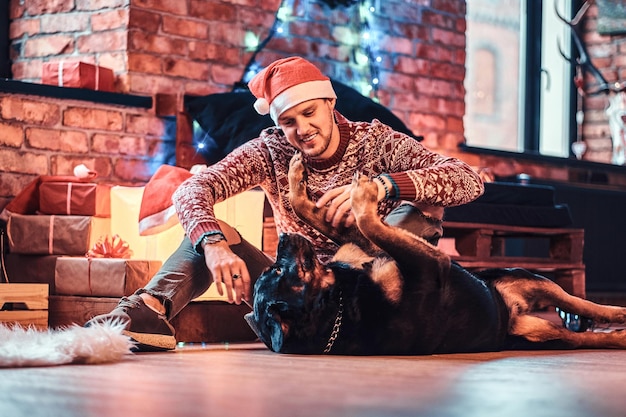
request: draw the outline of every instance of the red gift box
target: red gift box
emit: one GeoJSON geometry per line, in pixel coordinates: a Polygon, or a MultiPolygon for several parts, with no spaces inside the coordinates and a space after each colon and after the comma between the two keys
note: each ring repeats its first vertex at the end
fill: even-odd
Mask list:
{"type": "Polygon", "coordinates": [[[47,62],[43,64],[42,73],[42,83],[56,86],[84,88],[94,90],[113,92],[115,89],[114,85],[115,79],[113,71],[110,69],[83,62],[61,61],[47,62]]]}
{"type": "Polygon", "coordinates": [[[39,187],[39,211],[44,214],[65,215],[93,216],[100,217],[110,217],[111,211],[110,191],[111,185],[80,182],[42,182],[39,187]]]}

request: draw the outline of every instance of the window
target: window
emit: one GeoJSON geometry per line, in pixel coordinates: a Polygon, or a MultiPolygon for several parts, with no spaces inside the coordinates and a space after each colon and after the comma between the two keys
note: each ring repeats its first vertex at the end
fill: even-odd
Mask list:
{"type": "Polygon", "coordinates": [[[563,16],[571,16],[572,10],[571,0],[467,0],[467,46],[465,87],[466,91],[466,114],[464,120],[467,144],[472,147],[564,157],[570,157],[572,107],[571,100],[572,71],[568,62],[560,55],[559,46],[568,55],[570,35],[567,26],[558,20],[555,11],[555,5],[563,16]]]}

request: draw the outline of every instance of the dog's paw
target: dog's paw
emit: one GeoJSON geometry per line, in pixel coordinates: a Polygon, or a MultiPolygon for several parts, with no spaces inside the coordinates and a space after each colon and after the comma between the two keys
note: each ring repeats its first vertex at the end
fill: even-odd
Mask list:
{"type": "Polygon", "coordinates": [[[290,187],[290,193],[294,196],[299,196],[306,195],[306,168],[303,161],[302,155],[300,152],[296,152],[293,156],[290,161],[288,174],[288,178],[290,187]]]}
{"type": "Polygon", "coordinates": [[[369,212],[376,212],[377,206],[378,187],[375,183],[365,176],[362,175],[358,177],[355,175],[351,192],[351,204],[353,213],[357,218],[369,212]]]}

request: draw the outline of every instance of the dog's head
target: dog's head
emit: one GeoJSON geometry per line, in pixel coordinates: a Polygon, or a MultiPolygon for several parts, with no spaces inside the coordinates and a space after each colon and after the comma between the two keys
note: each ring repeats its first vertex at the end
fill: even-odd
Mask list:
{"type": "Polygon", "coordinates": [[[247,318],[261,340],[273,351],[284,353],[318,353],[317,339],[319,310],[325,303],[323,297],[334,282],[333,272],[325,267],[317,258],[313,245],[305,238],[297,234],[281,234],[279,241],[275,263],[266,270],[255,283],[253,313],[247,318]]]}

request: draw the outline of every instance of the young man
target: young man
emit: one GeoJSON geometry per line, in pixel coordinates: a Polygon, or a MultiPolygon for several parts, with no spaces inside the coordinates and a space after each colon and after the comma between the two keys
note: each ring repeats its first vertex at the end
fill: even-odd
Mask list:
{"type": "Polygon", "coordinates": [[[315,243],[321,260],[328,262],[338,247],[296,216],[288,201],[288,172],[290,160],[296,152],[300,152],[308,169],[307,184],[309,193],[319,207],[328,206],[326,220],[334,225],[354,223],[349,201],[350,185],[355,172],[368,176],[378,185],[379,212],[388,222],[405,228],[434,242],[441,236],[441,219],[444,207],[467,203],[481,195],[485,189],[481,180],[470,167],[458,159],[441,156],[426,149],[416,140],[379,122],[351,122],[334,110],[336,97],[330,82],[313,64],[299,57],[292,57],[273,62],[250,81],[249,88],[257,99],[254,108],[261,114],[270,114],[276,125],[261,132],[259,137],[242,145],[221,161],[185,181],[173,196],[179,219],[187,235],[179,248],[167,261],[146,287],[121,300],[117,308],[108,314],[96,317],[89,322],[116,319],[127,321],[126,333],[138,343],[138,349],[173,349],[176,345],[174,330],[168,321],[182,310],[191,300],[205,292],[211,282],[215,282],[220,295],[225,289],[229,302],[240,303],[251,299],[252,283],[273,261],[214,217],[213,204],[260,185],[271,204],[278,232],[300,233],[315,243]]]}

